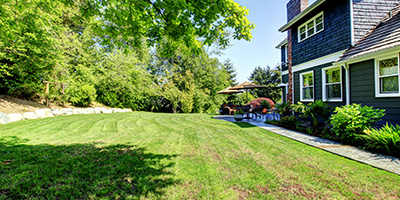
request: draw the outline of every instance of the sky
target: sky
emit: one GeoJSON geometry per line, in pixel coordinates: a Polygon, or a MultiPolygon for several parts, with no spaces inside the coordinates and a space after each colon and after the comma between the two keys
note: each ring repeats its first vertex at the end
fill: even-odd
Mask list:
{"type": "MultiPolygon", "coordinates": [[[[286,11],[286,5],[290,0],[236,0],[234,1],[250,10],[249,11],[248,20],[257,26],[251,32],[253,37],[250,42],[245,41],[231,40],[232,46],[225,50],[224,55],[220,56],[219,60],[223,62],[225,59],[230,58],[235,67],[237,72],[237,81],[240,83],[248,81],[248,78],[255,67],[259,66],[264,67],[269,66],[274,69],[280,62],[280,51],[275,48],[287,35],[287,33],[281,33],[277,30],[287,22],[286,11]]],[[[310,5],[316,1],[314,0],[309,0],[310,5]]]]}

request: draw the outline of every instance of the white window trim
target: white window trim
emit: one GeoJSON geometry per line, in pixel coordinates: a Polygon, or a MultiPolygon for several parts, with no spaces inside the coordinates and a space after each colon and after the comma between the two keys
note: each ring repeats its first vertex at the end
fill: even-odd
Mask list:
{"type": "MultiPolygon", "coordinates": [[[[323,101],[334,102],[342,102],[343,100],[343,84],[342,71],[342,67],[340,66],[331,66],[322,69],[322,95],[323,101]],[[326,85],[327,87],[326,80],[326,72],[327,70],[336,69],[336,68],[340,68],[340,81],[341,97],[339,98],[334,98],[328,99],[326,92],[326,85]]],[[[335,84],[337,84],[336,82],[335,84]]]]}
{"type": "Polygon", "coordinates": [[[400,97],[400,58],[399,54],[391,54],[393,55],[377,58],[375,60],[375,96],[376,98],[395,97],[400,97]],[[397,76],[398,76],[399,92],[395,93],[384,94],[380,93],[379,68],[379,61],[388,59],[392,58],[396,58],[397,56],[398,62],[398,68],[399,68],[397,76]]]}
{"type": "Polygon", "coordinates": [[[322,10],[322,12],[318,14],[306,22],[299,26],[298,27],[298,43],[299,43],[306,40],[311,37],[323,31],[325,26],[325,20],[324,13],[322,10]],[[312,35],[308,35],[308,28],[307,24],[311,22],[314,21],[314,33],[312,35]],[[316,31],[316,25],[317,27],[316,20],[319,17],[322,16],[322,29],[318,31],[316,31]],[[306,36],[305,38],[301,40],[300,32],[300,28],[303,27],[304,25],[306,29],[305,34],[306,32],[306,36]]]}
{"type": "Polygon", "coordinates": [[[300,75],[300,101],[303,102],[313,102],[315,98],[315,82],[314,71],[312,70],[313,71],[308,71],[300,74],[299,77],[300,75]],[[313,79],[313,98],[311,99],[304,99],[303,96],[303,75],[308,74],[310,74],[311,72],[313,79]]]}

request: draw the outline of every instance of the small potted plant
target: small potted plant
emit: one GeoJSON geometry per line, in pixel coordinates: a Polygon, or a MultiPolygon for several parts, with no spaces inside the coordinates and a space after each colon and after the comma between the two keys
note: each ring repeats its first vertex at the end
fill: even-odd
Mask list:
{"type": "Polygon", "coordinates": [[[240,109],[240,110],[235,111],[234,118],[236,121],[242,121],[243,120],[243,116],[244,112],[240,109]]]}

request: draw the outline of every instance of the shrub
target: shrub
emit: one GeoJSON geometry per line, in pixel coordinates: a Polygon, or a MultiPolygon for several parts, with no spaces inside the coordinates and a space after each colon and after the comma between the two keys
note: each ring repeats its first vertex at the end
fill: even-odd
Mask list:
{"type": "Polygon", "coordinates": [[[266,100],[262,100],[260,104],[262,107],[262,108],[271,109],[271,107],[270,103],[266,100]]]}
{"type": "Polygon", "coordinates": [[[279,122],[280,126],[284,127],[285,128],[293,130],[297,130],[297,128],[300,124],[300,121],[294,116],[285,116],[281,118],[279,122]]]}
{"type": "Polygon", "coordinates": [[[80,106],[82,107],[90,105],[90,103],[96,99],[96,91],[94,87],[93,86],[86,83],[74,83],[76,84],[72,84],[67,88],[66,93],[68,96],[68,101],[71,103],[76,106],[80,106]]]}
{"type": "Polygon", "coordinates": [[[280,103],[282,104],[277,104],[276,103],[275,108],[279,110],[276,112],[283,116],[287,116],[292,114],[292,108],[290,104],[288,103],[280,103]]]}
{"type": "Polygon", "coordinates": [[[333,114],[330,119],[330,123],[332,126],[332,132],[338,136],[344,141],[353,142],[357,141],[364,130],[370,129],[375,123],[381,119],[384,115],[385,110],[381,109],[373,109],[373,107],[363,106],[359,104],[354,104],[352,105],[348,105],[336,108],[333,114]]]}
{"type": "Polygon", "coordinates": [[[300,102],[297,103],[299,104],[293,105],[293,109],[297,112],[301,113],[300,116],[305,120],[309,121],[312,127],[314,135],[318,132],[318,128],[321,127],[325,127],[326,123],[328,120],[331,113],[331,109],[326,102],[323,102],[322,100],[318,100],[310,103],[306,105],[300,102]]]}
{"type": "Polygon", "coordinates": [[[235,110],[234,114],[242,114],[243,116],[244,112],[240,109],[236,111],[235,110]]]}
{"type": "Polygon", "coordinates": [[[367,148],[376,150],[380,152],[385,153],[388,155],[390,155],[398,157],[400,156],[400,126],[398,125],[395,126],[386,124],[385,126],[380,129],[375,129],[365,130],[365,135],[361,136],[365,139],[367,148]]]}

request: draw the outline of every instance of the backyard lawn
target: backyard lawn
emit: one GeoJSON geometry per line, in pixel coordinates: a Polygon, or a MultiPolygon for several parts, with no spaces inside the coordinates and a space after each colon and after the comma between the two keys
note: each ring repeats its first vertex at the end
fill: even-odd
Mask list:
{"type": "Polygon", "coordinates": [[[324,199],[400,199],[400,176],[349,160],[291,140],[245,123],[233,123],[212,119],[212,115],[200,114],[169,114],[136,112],[130,113],[67,116],[18,122],[0,126],[0,199],[131,199],[147,198],[154,199],[324,199]]]}

